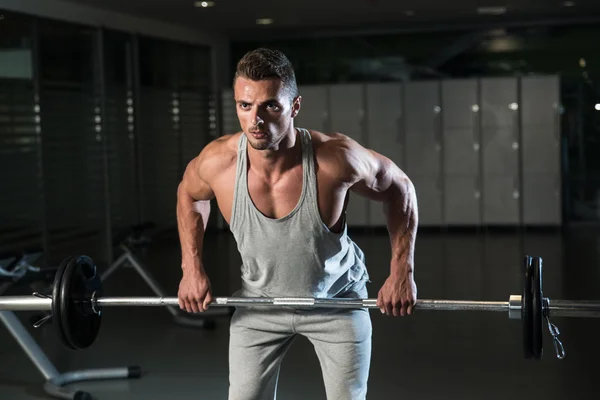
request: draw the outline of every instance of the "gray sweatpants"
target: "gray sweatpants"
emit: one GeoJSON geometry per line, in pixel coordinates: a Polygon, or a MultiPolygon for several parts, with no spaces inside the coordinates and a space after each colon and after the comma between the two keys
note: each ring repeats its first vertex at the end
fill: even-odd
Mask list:
{"type": "Polygon", "coordinates": [[[369,312],[364,309],[308,309],[300,310],[288,308],[275,309],[237,308],[232,318],[230,329],[229,368],[229,400],[276,400],[277,383],[281,364],[296,335],[305,336],[313,344],[320,363],[328,400],[365,400],[366,396],[371,354],[372,326],[369,312]]]}

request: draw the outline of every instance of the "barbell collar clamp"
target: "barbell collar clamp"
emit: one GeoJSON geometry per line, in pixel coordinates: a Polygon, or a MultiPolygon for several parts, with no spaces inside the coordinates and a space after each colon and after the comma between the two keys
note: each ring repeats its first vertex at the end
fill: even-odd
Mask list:
{"type": "Polygon", "coordinates": [[[522,319],[522,296],[520,295],[511,295],[509,299],[508,314],[509,312],[509,319],[522,319]]]}

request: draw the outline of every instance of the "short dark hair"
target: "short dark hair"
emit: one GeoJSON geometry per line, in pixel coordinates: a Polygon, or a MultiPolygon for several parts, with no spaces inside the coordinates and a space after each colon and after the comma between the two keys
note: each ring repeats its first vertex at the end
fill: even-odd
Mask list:
{"type": "Polygon", "coordinates": [[[234,84],[238,77],[242,77],[248,79],[256,81],[274,78],[280,78],[284,88],[290,93],[292,97],[296,97],[298,92],[294,69],[290,61],[283,52],[274,49],[264,48],[259,48],[248,52],[238,62],[233,82],[234,84]]]}

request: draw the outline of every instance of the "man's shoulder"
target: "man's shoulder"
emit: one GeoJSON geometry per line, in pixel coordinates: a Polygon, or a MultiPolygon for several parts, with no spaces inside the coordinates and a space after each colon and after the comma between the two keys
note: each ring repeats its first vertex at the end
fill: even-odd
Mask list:
{"type": "Polygon", "coordinates": [[[352,161],[353,148],[358,143],[345,134],[338,132],[325,133],[313,130],[309,130],[311,135],[316,162],[320,171],[337,177],[343,181],[350,180],[353,174],[352,161]]]}
{"type": "Polygon", "coordinates": [[[207,144],[202,150],[195,161],[197,168],[204,171],[203,175],[207,175],[206,178],[213,176],[225,171],[236,163],[237,155],[237,147],[240,134],[236,133],[237,134],[229,134],[218,137],[207,144]]]}
{"type": "Polygon", "coordinates": [[[199,156],[202,162],[208,162],[212,163],[216,162],[221,163],[225,163],[236,158],[237,152],[238,141],[240,137],[240,133],[236,133],[234,134],[229,134],[218,137],[207,144],[202,150],[199,156]]]}
{"type": "Polygon", "coordinates": [[[330,158],[339,156],[344,157],[346,151],[348,151],[356,142],[351,138],[343,133],[337,132],[324,133],[316,130],[309,130],[314,148],[318,157],[330,158]]]}

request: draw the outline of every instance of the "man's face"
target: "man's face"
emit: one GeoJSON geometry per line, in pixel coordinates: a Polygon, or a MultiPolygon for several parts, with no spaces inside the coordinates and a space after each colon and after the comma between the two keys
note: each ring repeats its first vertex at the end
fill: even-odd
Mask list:
{"type": "Polygon", "coordinates": [[[297,115],[300,107],[300,97],[294,98],[285,90],[278,78],[256,81],[240,77],[235,80],[234,95],[238,117],[242,129],[252,147],[258,150],[263,150],[275,147],[290,130],[293,118],[297,115]]]}

